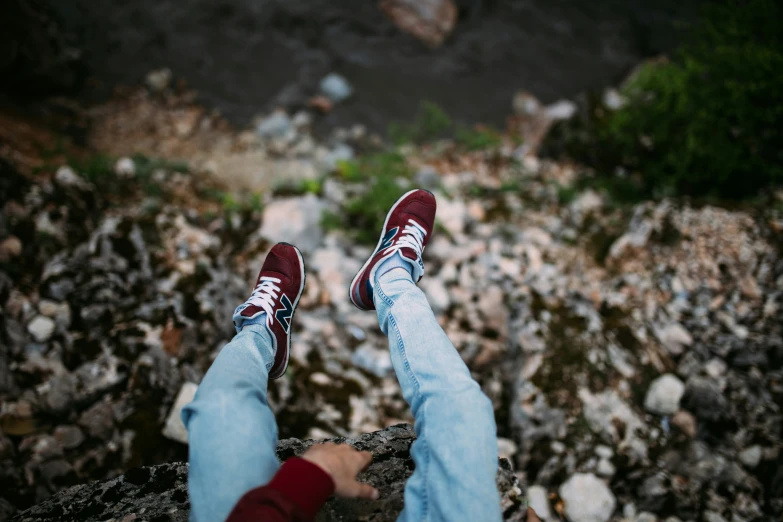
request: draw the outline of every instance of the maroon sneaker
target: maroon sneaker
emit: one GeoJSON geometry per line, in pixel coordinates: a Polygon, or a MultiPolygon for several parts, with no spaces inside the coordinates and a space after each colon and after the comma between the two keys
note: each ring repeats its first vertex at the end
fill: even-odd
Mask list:
{"type": "Polygon", "coordinates": [[[350,299],[355,306],[362,310],[375,310],[372,286],[374,282],[376,269],[386,259],[398,252],[402,258],[411,264],[413,280],[417,282],[421,279],[424,269],[421,255],[432,234],[436,210],[436,200],[431,192],[417,188],[405,194],[397,200],[387,214],[377,247],[353,280],[350,287],[350,299]]]}
{"type": "Polygon", "coordinates": [[[262,314],[266,314],[265,321],[274,341],[275,359],[269,373],[270,379],[277,379],[284,374],[288,364],[291,340],[290,333],[293,316],[304,288],[305,280],[304,262],[300,251],[295,247],[287,243],[278,243],[271,250],[267,256],[258,277],[255,288],[248,300],[236,309],[233,316],[234,324],[238,330],[251,319],[255,318],[262,314]]]}

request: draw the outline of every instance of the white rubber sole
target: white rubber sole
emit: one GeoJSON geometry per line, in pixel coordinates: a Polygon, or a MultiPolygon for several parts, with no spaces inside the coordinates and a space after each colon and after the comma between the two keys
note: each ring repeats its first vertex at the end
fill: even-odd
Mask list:
{"type": "MultiPolygon", "coordinates": [[[[291,340],[294,316],[305,285],[306,277],[304,262],[303,257],[299,249],[295,246],[291,245],[296,251],[302,276],[299,291],[293,305],[291,321],[288,333],[287,344],[284,363],[283,362],[282,370],[277,374],[273,376],[270,374],[269,379],[277,379],[283,376],[286,372],[289,361],[291,345],[291,340]]],[[[274,335],[271,336],[276,339],[274,335]]]]}
{"type": "Polygon", "coordinates": [[[359,309],[365,311],[370,310],[362,307],[354,300],[354,294],[355,286],[361,278],[364,272],[372,261],[381,245],[384,237],[387,232],[387,227],[390,216],[396,209],[399,204],[412,193],[416,192],[421,189],[414,189],[402,195],[394,204],[387,213],[381,233],[376,247],[373,252],[353,279],[349,288],[349,297],[353,305],[359,309]]]}

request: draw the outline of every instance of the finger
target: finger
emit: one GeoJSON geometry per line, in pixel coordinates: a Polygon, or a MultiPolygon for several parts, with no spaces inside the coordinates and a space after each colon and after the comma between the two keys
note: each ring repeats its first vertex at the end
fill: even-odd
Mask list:
{"type": "Polygon", "coordinates": [[[379,491],[370,485],[358,482],[354,482],[350,485],[348,494],[349,494],[351,498],[359,498],[375,500],[379,497],[379,491]]]}
{"type": "Polygon", "coordinates": [[[367,451],[362,451],[357,453],[359,463],[361,467],[358,469],[361,471],[367,468],[371,463],[373,458],[371,453],[367,451]]]}
{"type": "Polygon", "coordinates": [[[527,512],[527,521],[530,522],[541,522],[535,511],[532,508],[528,507],[527,512]]]}

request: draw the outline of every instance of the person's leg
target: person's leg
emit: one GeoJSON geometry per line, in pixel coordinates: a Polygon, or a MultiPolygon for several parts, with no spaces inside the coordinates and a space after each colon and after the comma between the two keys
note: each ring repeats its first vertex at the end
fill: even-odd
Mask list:
{"type": "Polygon", "coordinates": [[[189,490],[191,502],[191,522],[220,522],[225,520],[241,496],[248,491],[269,482],[279,467],[275,452],[277,441],[277,425],[266,399],[269,370],[275,359],[272,338],[264,323],[265,314],[254,319],[255,324],[247,325],[223,348],[200,384],[193,402],[183,409],[183,420],[189,432],[189,490]]]}
{"type": "Polygon", "coordinates": [[[398,520],[405,522],[440,521],[501,521],[500,501],[495,482],[498,461],[495,419],[492,405],[473,378],[458,353],[437,322],[424,294],[414,283],[411,276],[411,265],[396,254],[379,267],[373,287],[373,296],[381,329],[388,335],[393,365],[406,400],[410,404],[414,416],[417,439],[412,448],[416,469],[408,481],[404,495],[405,507],[398,520]]]}
{"type": "Polygon", "coordinates": [[[191,502],[191,520],[195,522],[222,522],[227,518],[237,501],[248,491],[269,482],[279,467],[275,452],[278,434],[276,421],[266,399],[268,381],[284,375],[289,360],[291,323],[305,284],[304,262],[297,248],[286,243],[279,243],[272,248],[266,257],[249,299],[235,310],[233,320],[238,333],[230,343],[223,348],[200,384],[193,402],[183,409],[182,418],[188,430],[189,444],[189,490],[191,502]]]}

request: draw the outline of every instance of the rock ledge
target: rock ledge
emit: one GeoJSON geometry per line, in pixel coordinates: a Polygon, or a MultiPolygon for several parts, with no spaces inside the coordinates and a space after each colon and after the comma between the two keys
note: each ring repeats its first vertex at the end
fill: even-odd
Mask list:
{"type": "MultiPolygon", "coordinates": [[[[12,522],[66,521],[77,520],[85,522],[114,521],[187,522],[190,508],[187,492],[187,477],[188,465],[184,463],[170,463],[151,467],[134,468],[115,479],[76,486],[59,492],[47,500],[11,518],[12,522]]],[[[374,502],[331,498],[319,516],[318,521],[367,521],[378,522],[395,521],[402,508],[404,484],[414,467],[410,454],[410,446],[416,437],[411,425],[400,424],[353,439],[336,438],[333,442],[348,442],[358,449],[370,451],[373,455],[373,464],[359,477],[380,489],[381,499],[374,502]]],[[[502,499],[506,520],[520,521],[526,519],[522,501],[524,495],[506,459],[500,459],[497,482],[502,499]]],[[[285,439],[279,443],[276,452],[279,459],[283,460],[302,453],[316,442],[312,440],[285,439]]]]}

